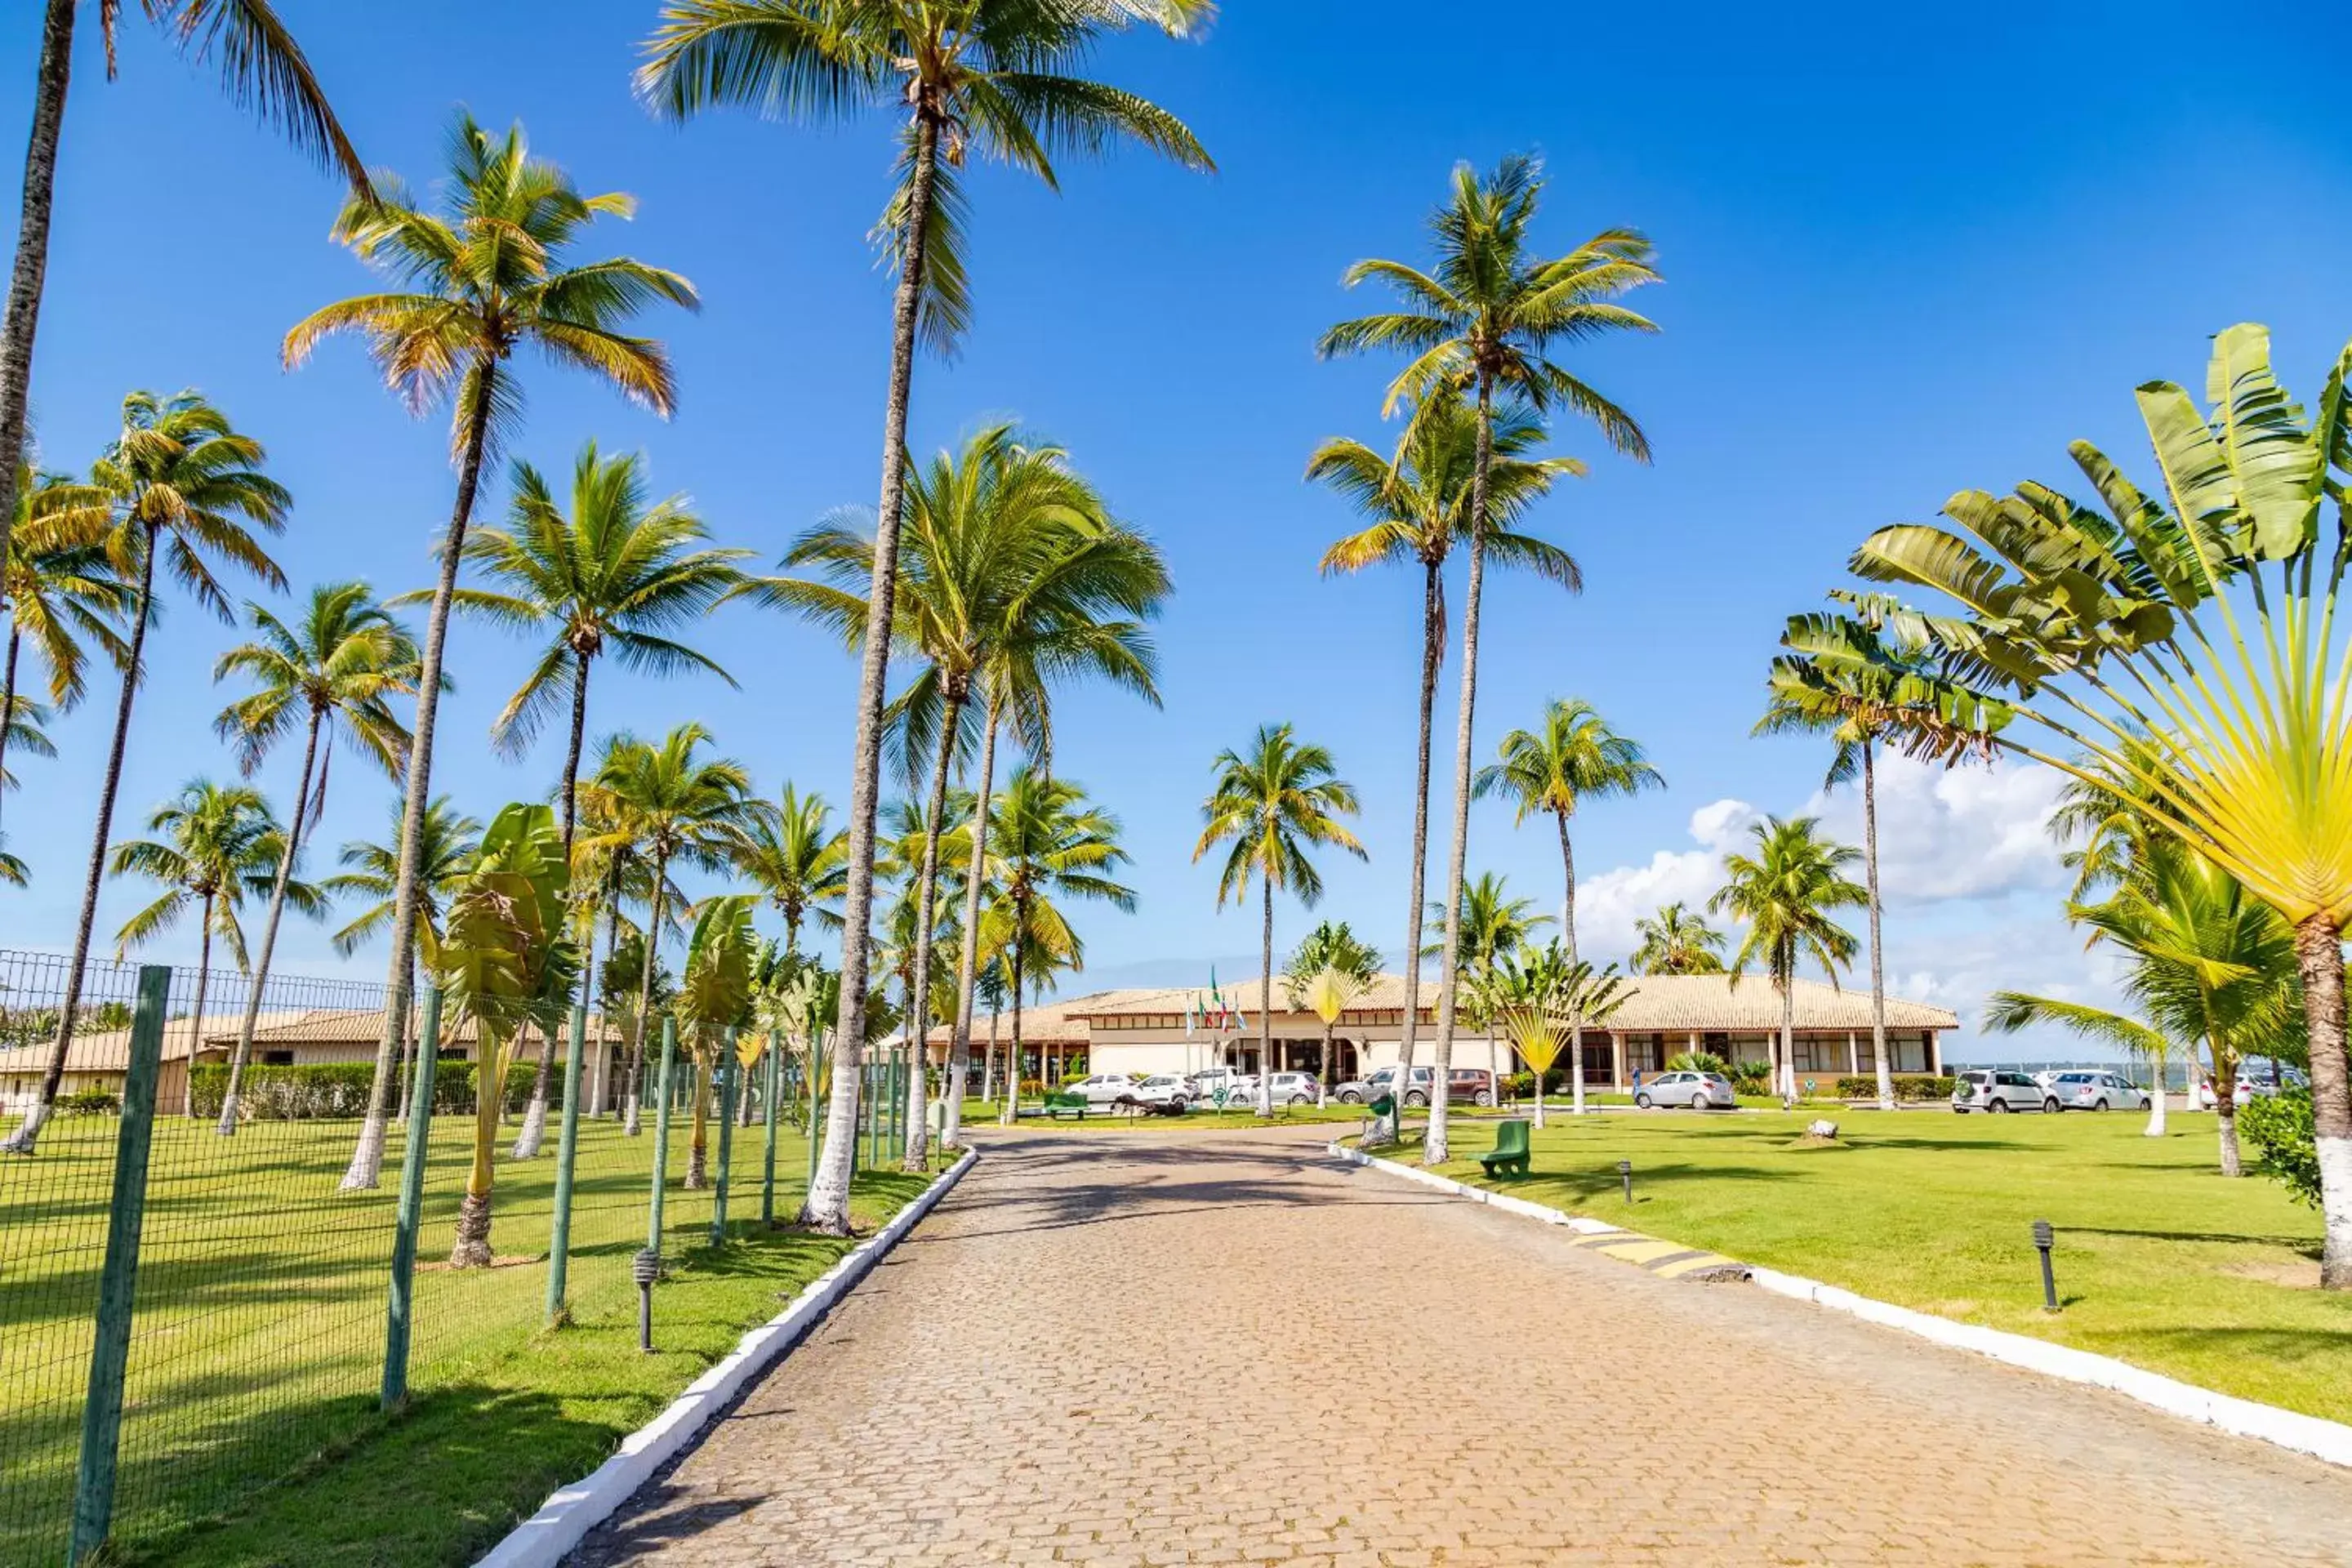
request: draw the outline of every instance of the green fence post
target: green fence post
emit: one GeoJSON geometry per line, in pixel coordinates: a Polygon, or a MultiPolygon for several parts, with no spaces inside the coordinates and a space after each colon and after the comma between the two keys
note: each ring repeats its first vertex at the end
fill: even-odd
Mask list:
{"type": "MultiPolygon", "coordinates": [[[[416,1050],[396,1216],[380,1407],[388,1414],[405,1403],[412,1329],[412,1294],[439,1046],[442,998],[438,986],[427,985],[423,993],[423,1018],[416,1050]]],[[[394,1006],[404,1011],[407,997],[395,991],[394,1006]]]]}
{"type": "Polygon", "coordinates": [[[168,966],[142,965],[139,972],[117,1145],[106,1249],[100,1275],[68,1556],[70,1565],[100,1549],[110,1528],[124,1394],[163,1036],[172,972],[168,966]]]}
{"type": "Polygon", "coordinates": [[[676,1024],[673,1016],[662,1019],[662,1042],[647,1241],[647,1249],[658,1254],[661,1250],[676,1043],[676,1024]]]}
{"type": "Polygon", "coordinates": [[[908,1128],[907,1124],[908,1089],[906,1069],[907,1048],[903,1046],[894,1050],[888,1063],[890,1136],[888,1158],[895,1163],[903,1161],[908,1128]]]}
{"type": "Polygon", "coordinates": [[[813,1190],[816,1177],[821,1135],[817,1086],[824,1071],[824,1053],[823,1040],[820,1035],[812,1037],[808,1051],[809,1063],[806,1076],[810,1110],[809,1122],[806,1182],[804,1192],[813,1190]]]}
{"type": "Polygon", "coordinates": [[[586,1022],[585,1005],[575,1005],[572,1013],[564,1072],[563,1104],[551,1223],[551,1255],[545,1309],[547,1325],[553,1326],[568,1320],[567,1289],[569,1241],[580,1109],[580,1083],[586,1022]]]}
{"type": "Polygon", "coordinates": [[[762,1225],[772,1226],[774,1220],[774,1191],[778,1131],[778,1100],[781,1082],[781,1041],[778,1032],[772,1029],[768,1036],[764,1065],[764,1138],[761,1215],[762,1225]]]}
{"type": "Polygon", "coordinates": [[[719,1058],[715,1068],[719,1101],[719,1163],[709,1244],[716,1248],[725,1244],[731,1162],[731,1142],[741,1066],[737,1052],[737,1029],[730,1026],[725,1032],[719,1058]]]}

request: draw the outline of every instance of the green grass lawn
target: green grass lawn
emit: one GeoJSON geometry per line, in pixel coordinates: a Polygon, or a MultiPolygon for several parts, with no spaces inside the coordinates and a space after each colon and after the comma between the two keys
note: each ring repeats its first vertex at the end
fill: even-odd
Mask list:
{"type": "MultiPolygon", "coordinates": [[[[254,1490],[290,1473],[305,1479],[267,1495],[332,1492],[344,1468],[312,1463],[325,1451],[397,1452],[404,1430],[493,1433],[513,1424],[531,1452],[491,1464],[461,1462],[475,1437],[436,1439],[379,1474],[378,1483],[479,1497],[455,1509],[444,1545],[351,1562],[464,1562],[464,1545],[585,1468],[775,1305],[838,1255],[835,1245],[779,1236],[717,1258],[704,1254],[716,1189],[685,1190],[690,1131],[682,1114],[671,1132],[662,1249],[681,1266],[659,1295],[684,1315],[675,1354],[614,1366],[604,1340],[634,1331],[630,1256],[646,1242],[653,1137],[625,1138],[613,1121],[583,1121],[576,1173],[569,1297],[581,1329],[541,1340],[557,1140],[530,1162],[505,1158],[514,1129],[501,1134],[491,1242],[501,1267],[458,1272],[445,1268],[468,1156],[470,1118],[443,1115],[432,1126],[414,1318],[415,1415],[388,1434],[376,1415],[399,1152],[397,1136],[378,1191],[337,1192],[356,1130],[352,1121],[252,1122],[230,1141],[183,1117],[160,1121],[152,1158],[125,1407],[114,1534],[130,1556],[153,1562],[293,1562],[267,1554],[200,1558],[175,1542],[194,1520],[242,1515],[254,1490]]],[[[90,1347],[90,1317],[110,1209],[114,1121],[68,1117],[51,1125],[35,1159],[0,1162],[0,1563],[60,1560],[90,1347]]],[[[763,1138],[756,1126],[733,1140],[730,1214],[738,1233],[757,1226],[763,1138]]],[[[808,1144],[786,1127],[779,1135],[776,1211],[786,1219],[798,1208],[808,1144]]],[[[905,1182],[868,1182],[869,1217],[901,1199],[905,1182]]]]}
{"type": "Polygon", "coordinates": [[[2097,1352],[2203,1386],[2333,1419],[2352,1421],[2352,1300],[2316,1289],[2320,1217],[2264,1177],[2227,1180],[2216,1173],[2213,1118],[2177,1113],[2166,1138],[2144,1138],[2142,1115],[1961,1117],[1931,1111],[1827,1110],[1841,1125],[1840,1147],[1795,1146],[1811,1112],[1701,1116],[1680,1112],[1557,1118],[1534,1138],[1534,1175],[1519,1182],[1486,1183],[1474,1159],[1494,1144],[1490,1123],[1465,1123],[1445,1174],[1903,1305],[2097,1352]],[[2044,1313],[2030,1226],[2039,1217],[2058,1227],[2054,1261],[2063,1313],[2044,1313]],[[1633,1162],[1636,1202],[1622,1203],[1615,1165],[1633,1162]]]}

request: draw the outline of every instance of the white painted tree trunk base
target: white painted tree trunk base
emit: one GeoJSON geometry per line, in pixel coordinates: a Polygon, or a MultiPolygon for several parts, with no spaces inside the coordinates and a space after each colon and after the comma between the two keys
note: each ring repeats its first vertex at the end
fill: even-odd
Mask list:
{"type": "Polygon", "coordinates": [[[2337,1289],[2352,1289],[2352,1139],[2324,1137],[2315,1141],[2321,1182],[2325,1239],[2322,1267],[2323,1287],[2337,1289]]]}
{"type": "Polygon", "coordinates": [[[339,1191],[374,1190],[379,1184],[382,1161],[386,1139],[387,1122],[380,1112],[365,1118],[351,1163],[339,1184],[339,1191]]]}
{"type": "Polygon", "coordinates": [[[28,1155],[35,1154],[38,1135],[52,1113],[52,1106],[46,1102],[37,1102],[19,1129],[0,1145],[0,1153],[28,1155]]]}
{"type": "Polygon", "coordinates": [[[535,1097],[528,1103],[522,1124],[512,1147],[510,1157],[515,1160],[526,1160],[537,1157],[542,1145],[548,1117],[548,1103],[545,1098],[535,1097]]]}

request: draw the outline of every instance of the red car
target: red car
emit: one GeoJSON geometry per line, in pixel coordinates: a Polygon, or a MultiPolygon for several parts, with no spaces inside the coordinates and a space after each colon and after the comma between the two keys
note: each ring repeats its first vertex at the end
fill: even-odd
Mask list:
{"type": "Polygon", "coordinates": [[[1456,1067],[1450,1069],[1448,1083],[1448,1100],[1453,1102],[1467,1102],[1481,1107],[1492,1107],[1496,1103],[1493,1075],[1484,1068],[1456,1067]]]}

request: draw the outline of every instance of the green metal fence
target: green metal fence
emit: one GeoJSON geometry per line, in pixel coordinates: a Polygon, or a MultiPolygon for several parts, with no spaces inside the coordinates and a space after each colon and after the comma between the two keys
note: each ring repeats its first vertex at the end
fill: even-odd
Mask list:
{"type": "MultiPolygon", "coordinates": [[[[64,1564],[108,1537],[134,1544],[160,1541],[378,1420],[382,1405],[462,1380],[470,1367],[521,1351],[552,1317],[625,1310],[634,1295],[629,1258],[645,1241],[660,1164],[660,1247],[671,1258],[713,1242],[721,1152],[732,1196],[730,1230],[793,1215],[803,1193],[803,1138],[789,1113],[776,1118],[781,1158],[767,1157],[765,1063],[725,1084],[681,1050],[673,1060],[667,1146],[659,1152],[653,1098],[635,1137],[614,1114],[586,1107],[567,1031],[557,1031],[546,1133],[536,1152],[517,1156],[530,1073],[510,1079],[493,1169],[491,1268],[452,1268],[447,1260],[472,1159],[470,1034],[461,1018],[427,1036],[428,1005],[398,1005],[414,1117],[391,1119],[375,1184],[345,1189],[387,1006],[382,987],[284,976],[268,980],[236,1114],[222,1132],[216,1083],[242,1030],[246,983],[228,973],[197,974],[93,963],[84,970],[62,1098],[28,1155],[0,1154],[0,1564],[64,1564]],[[705,1101],[706,1185],[688,1188],[698,1095],[705,1101]],[[745,1092],[753,1098],[754,1130],[721,1135],[719,1108],[745,1092]],[[302,1064],[355,1056],[349,1072],[302,1064]]],[[[0,1138],[19,1127],[60,1029],[65,960],[0,951],[0,1138]]],[[[606,1048],[611,1033],[582,1019],[588,1049],[606,1048]]]]}

